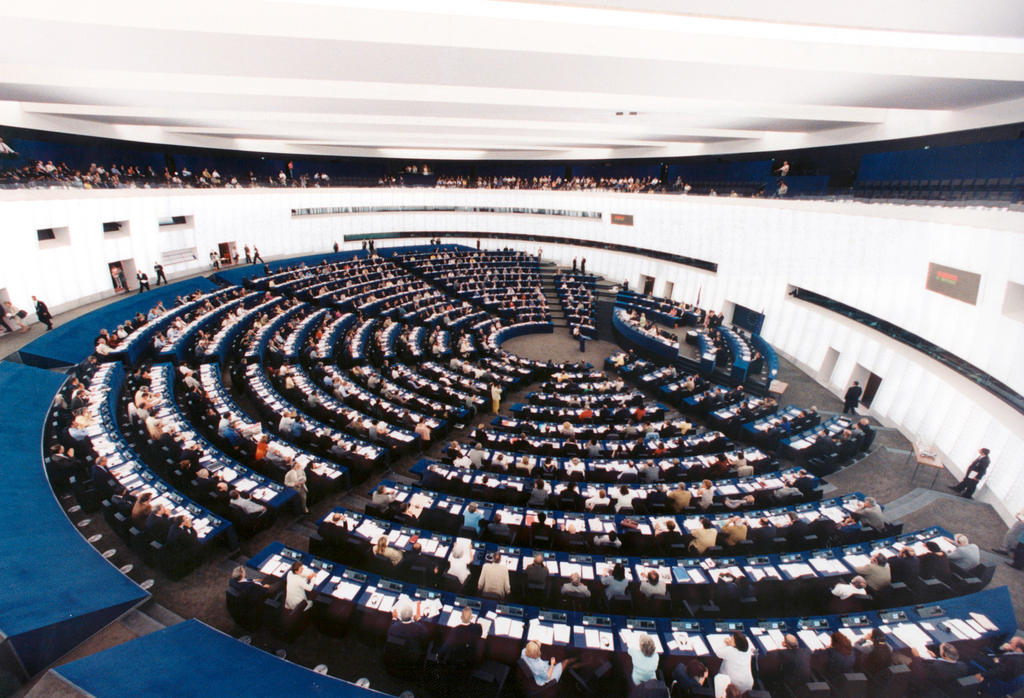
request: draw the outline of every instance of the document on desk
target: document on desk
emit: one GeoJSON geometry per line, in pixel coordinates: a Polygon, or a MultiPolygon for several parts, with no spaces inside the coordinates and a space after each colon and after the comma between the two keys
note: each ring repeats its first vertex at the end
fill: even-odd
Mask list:
{"type": "Polygon", "coordinates": [[[571,640],[571,627],[568,625],[559,623],[554,625],[553,629],[554,633],[554,642],[561,644],[569,644],[571,640]]]}
{"type": "Polygon", "coordinates": [[[331,595],[336,598],[344,600],[354,600],[361,588],[359,585],[346,581],[342,581],[334,590],[331,595]]]}
{"type": "Polygon", "coordinates": [[[865,554],[849,554],[844,557],[844,562],[852,569],[866,565],[870,562],[870,556],[865,554]]]}
{"type": "Polygon", "coordinates": [[[320,585],[330,576],[330,572],[326,570],[322,569],[317,572],[312,581],[312,584],[316,587],[320,585]]]}
{"type": "Polygon", "coordinates": [[[551,626],[543,625],[538,622],[534,619],[530,624],[530,628],[527,637],[528,641],[536,641],[543,645],[549,645],[553,643],[554,637],[554,630],[551,626]]]}
{"type": "Polygon", "coordinates": [[[280,558],[276,555],[268,559],[260,569],[260,572],[265,575],[270,575],[275,574],[280,562],[280,558]]]}
{"type": "Polygon", "coordinates": [[[601,647],[601,641],[599,631],[594,628],[586,628],[584,634],[585,643],[588,648],[597,649],[601,647]]]}
{"type": "Polygon", "coordinates": [[[822,640],[822,635],[828,640],[828,633],[818,633],[810,628],[798,631],[797,636],[812,652],[825,649],[828,645],[828,642],[822,640]]]}
{"type": "Polygon", "coordinates": [[[571,577],[572,574],[582,574],[581,564],[563,561],[559,563],[559,571],[561,576],[566,577],[571,577]]]}
{"type": "Polygon", "coordinates": [[[503,636],[510,636],[510,629],[511,619],[501,616],[499,616],[494,619],[494,631],[496,635],[503,636]]]}
{"type": "Polygon", "coordinates": [[[845,564],[839,560],[826,558],[813,558],[809,560],[810,565],[819,573],[828,575],[835,574],[844,574],[849,571],[845,564]]]}
{"type": "Polygon", "coordinates": [[[791,563],[787,564],[780,564],[778,568],[793,578],[797,578],[805,576],[815,576],[813,569],[808,564],[802,563],[791,563]]]}
{"type": "Polygon", "coordinates": [[[926,646],[933,642],[932,638],[916,624],[910,623],[904,623],[893,627],[893,634],[905,644],[909,647],[918,649],[920,654],[927,656],[926,646]]]}
{"type": "Polygon", "coordinates": [[[731,637],[731,635],[720,633],[713,633],[705,636],[706,639],[713,653],[719,656],[722,655],[726,646],[725,643],[726,638],[731,637]]]}
{"type": "Polygon", "coordinates": [[[975,612],[970,612],[970,618],[981,626],[983,630],[995,632],[999,629],[988,617],[983,614],[975,612]]]}

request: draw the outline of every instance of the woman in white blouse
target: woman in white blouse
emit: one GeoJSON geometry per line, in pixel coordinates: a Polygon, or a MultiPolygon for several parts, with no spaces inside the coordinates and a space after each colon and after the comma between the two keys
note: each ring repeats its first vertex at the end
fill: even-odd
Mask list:
{"type": "Polygon", "coordinates": [[[468,566],[474,557],[471,540],[464,538],[458,538],[454,544],[451,555],[449,557],[449,567],[447,573],[457,578],[459,582],[464,584],[470,573],[468,566]]]}
{"type": "Polygon", "coordinates": [[[735,685],[741,693],[752,690],[754,683],[752,673],[752,666],[753,648],[742,632],[736,631],[725,639],[725,645],[718,653],[722,660],[718,673],[714,679],[714,689],[716,698],[725,698],[727,687],[731,684],[735,685]]]}

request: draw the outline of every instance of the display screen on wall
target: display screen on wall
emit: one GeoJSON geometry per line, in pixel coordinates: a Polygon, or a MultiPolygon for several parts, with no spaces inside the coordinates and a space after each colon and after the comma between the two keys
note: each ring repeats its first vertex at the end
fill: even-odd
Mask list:
{"type": "Polygon", "coordinates": [[[632,226],[634,221],[632,215],[628,214],[622,214],[612,213],[610,219],[612,224],[632,226]]]}
{"type": "Polygon", "coordinates": [[[763,325],[765,317],[762,313],[738,304],[734,304],[732,324],[748,330],[753,334],[759,334],[763,325]]]}
{"type": "Polygon", "coordinates": [[[977,304],[977,299],[981,276],[978,274],[933,263],[929,264],[926,287],[927,289],[973,305],[977,304]]]}

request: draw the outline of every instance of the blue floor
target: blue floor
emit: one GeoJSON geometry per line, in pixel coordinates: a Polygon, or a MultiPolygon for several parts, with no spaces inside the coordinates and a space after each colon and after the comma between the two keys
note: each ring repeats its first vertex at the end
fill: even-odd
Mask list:
{"type": "Polygon", "coordinates": [[[46,333],[20,350],[21,360],[30,365],[47,368],[77,364],[93,353],[95,340],[101,329],[113,330],[120,324],[139,312],[146,313],[161,300],[168,309],[172,306],[177,296],[189,294],[196,290],[210,291],[218,286],[207,278],[199,277],[155,288],[142,294],[136,293],[62,324],[56,324],[53,330],[46,333]]]}
{"type": "Polygon", "coordinates": [[[149,594],[119,572],[80,536],[55,498],[45,474],[42,459],[42,437],[48,409],[65,376],[59,374],[10,362],[0,362],[0,441],[4,446],[4,457],[0,459],[0,605],[0,631],[8,636],[28,674],[36,673],[139,602],[147,598],[149,594]]]}
{"type": "Polygon", "coordinates": [[[375,696],[385,695],[330,677],[321,675],[240,642],[196,620],[189,620],[135,640],[56,668],[55,672],[82,690],[94,696],[173,696],[181,697],[236,696],[375,696]]]}

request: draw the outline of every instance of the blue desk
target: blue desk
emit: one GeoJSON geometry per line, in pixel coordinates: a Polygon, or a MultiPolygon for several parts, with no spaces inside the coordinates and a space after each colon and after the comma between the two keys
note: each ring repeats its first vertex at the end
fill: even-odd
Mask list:
{"type": "Polygon", "coordinates": [[[350,698],[381,696],[385,695],[332,677],[318,674],[299,665],[244,643],[193,619],[178,624],[58,667],[53,671],[88,696],[176,696],[202,698],[209,696],[308,696],[350,698]]]}
{"type": "Polygon", "coordinates": [[[46,368],[79,363],[93,353],[96,339],[101,329],[112,330],[137,313],[147,314],[150,309],[162,301],[167,309],[172,306],[176,297],[189,294],[197,290],[208,292],[216,289],[216,284],[205,278],[193,278],[127,297],[57,326],[20,350],[21,357],[25,364],[46,368]]]}
{"type": "Polygon", "coordinates": [[[0,607],[0,632],[9,639],[10,645],[27,674],[35,674],[150,595],[122,574],[82,538],[58,503],[44,472],[41,445],[50,404],[66,377],[60,374],[11,362],[0,362],[0,441],[5,444],[4,458],[0,460],[0,477],[5,485],[0,489],[0,607]]]}
{"type": "Polygon", "coordinates": [[[650,634],[660,647],[662,671],[668,676],[679,661],[699,656],[714,673],[719,665],[712,650],[730,632],[738,629],[750,637],[759,656],[772,653],[769,630],[795,633],[801,644],[819,652],[832,632],[844,628],[859,638],[879,626],[887,627],[887,640],[894,649],[906,648],[895,627],[915,631],[931,648],[946,640],[956,643],[967,660],[982,647],[996,645],[1014,632],[1017,624],[1008,590],[1003,586],[928,605],[865,612],[847,616],[825,615],[789,617],[678,620],[560,611],[462,596],[388,578],[317,558],[274,542],[248,560],[247,566],[271,579],[281,580],[284,572],[296,559],[318,574],[313,613],[323,612],[336,601],[353,604],[359,631],[372,636],[383,636],[391,622],[391,609],[403,597],[418,605],[431,636],[439,642],[454,614],[463,606],[471,608],[484,630],[482,641],[491,659],[513,664],[526,639],[535,639],[546,647],[545,654],[561,659],[571,651],[605,652],[607,658],[623,657],[629,635],[622,630],[634,630],[650,634]],[[971,639],[958,639],[947,632],[947,621],[970,619],[972,613],[980,614],[989,625],[971,639]]]}
{"type": "Polygon", "coordinates": [[[644,352],[672,362],[677,358],[679,351],[678,342],[674,346],[664,339],[654,337],[641,331],[626,319],[626,311],[622,308],[617,307],[613,312],[613,328],[625,342],[644,352]]]}

